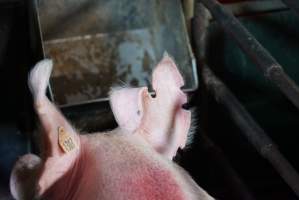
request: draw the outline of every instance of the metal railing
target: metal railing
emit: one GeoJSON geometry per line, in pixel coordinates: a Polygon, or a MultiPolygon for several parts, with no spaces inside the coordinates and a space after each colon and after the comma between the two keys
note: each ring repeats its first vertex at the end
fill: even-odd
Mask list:
{"type": "MultiPolygon", "coordinates": [[[[291,78],[287,75],[279,64],[271,55],[237,19],[219,3],[214,0],[197,0],[195,8],[195,13],[193,31],[196,55],[198,61],[201,66],[201,73],[204,83],[208,90],[215,98],[217,102],[225,106],[234,122],[240,129],[242,133],[261,155],[271,163],[274,168],[292,189],[299,198],[299,176],[296,171],[280,152],[275,144],[272,140],[250,115],[239,101],[221,80],[216,77],[216,76],[205,62],[205,53],[203,49],[205,48],[205,31],[209,22],[209,13],[222,28],[238,45],[243,51],[263,72],[264,76],[276,84],[281,91],[298,109],[299,107],[299,88],[291,78]]],[[[294,10],[298,11],[298,3],[293,0],[284,0],[290,7],[294,5],[294,10]]]]}
{"type": "Polygon", "coordinates": [[[238,45],[243,51],[263,72],[265,77],[267,78],[277,85],[281,92],[285,94],[288,99],[299,109],[299,88],[290,77],[286,74],[281,66],[271,55],[239,21],[228,11],[219,3],[215,0],[199,0],[209,10],[213,17],[222,28],[227,33],[236,41],[238,45]]]}
{"type": "Polygon", "coordinates": [[[288,7],[296,12],[297,16],[299,16],[299,1],[297,0],[282,0],[283,3],[288,6],[288,7]]]}

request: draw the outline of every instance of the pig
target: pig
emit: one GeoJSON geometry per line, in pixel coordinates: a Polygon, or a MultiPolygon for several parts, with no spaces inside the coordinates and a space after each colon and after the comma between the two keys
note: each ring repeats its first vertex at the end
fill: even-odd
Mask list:
{"type": "Polygon", "coordinates": [[[180,88],[184,85],[183,79],[172,58],[168,55],[165,55],[155,68],[152,75],[152,86],[155,92],[153,97],[146,87],[134,88],[121,88],[113,89],[110,93],[110,105],[118,125],[116,129],[102,133],[84,134],[79,134],[65,118],[59,110],[45,95],[53,64],[51,60],[45,59],[36,64],[29,74],[28,84],[33,97],[34,108],[39,120],[41,138],[41,152],[39,156],[32,154],[25,155],[18,159],[12,171],[10,182],[11,195],[18,200],[44,199],[49,200],[213,200],[209,194],[199,187],[186,171],[172,161],[179,148],[183,149],[188,139],[188,132],[190,128],[191,112],[182,108],[187,101],[187,97],[180,88]]]}

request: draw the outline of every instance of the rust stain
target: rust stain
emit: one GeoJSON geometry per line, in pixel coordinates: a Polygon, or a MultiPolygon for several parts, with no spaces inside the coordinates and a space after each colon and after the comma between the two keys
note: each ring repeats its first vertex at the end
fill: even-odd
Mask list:
{"type": "Polygon", "coordinates": [[[51,83],[55,100],[61,104],[72,103],[76,103],[82,101],[86,101],[99,98],[103,98],[109,91],[112,84],[117,80],[115,66],[118,63],[117,52],[109,46],[114,46],[113,41],[107,43],[96,37],[91,37],[90,39],[78,40],[73,41],[51,42],[45,43],[46,54],[54,59],[55,66],[51,80],[51,83]]]}

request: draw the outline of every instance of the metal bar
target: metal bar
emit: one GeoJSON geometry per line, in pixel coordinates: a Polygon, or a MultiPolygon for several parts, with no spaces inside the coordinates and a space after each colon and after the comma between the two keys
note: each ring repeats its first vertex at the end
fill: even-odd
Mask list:
{"type": "MultiPolygon", "coordinates": [[[[200,140],[202,145],[198,145],[202,148],[208,153],[209,157],[213,159],[218,168],[224,176],[227,183],[232,189],[234,199],[254,200],[255,198],[249,190],[246,185],[242,180],[237,173],[233,168],[227,159],[220,147],[219,147],[210,140],[208,136],[203,133],[202,132],[200,140]]],[[[209,23],[209,14],[202,4],[195,3],[195,8],[194,19],[192,22],[191,31],[191,35],[194,36],[193,38],[197,48],[194,49],[198,58],[205,58],[204,52],[205,42],[206,30],[209,23]]],[[[197,98],[192,98],[195,99],[197,98]]]]}
{"type": "Polygon", "coordinates": [[[220,81],[206,65],[202,69],[203,80],[206,85],[208,89],[215,97],[217,101],[222,104],[226,107],[235,123],[237,124],[249,141],[264,158],[268,160],[280,175],[296,194],[299,198],[299,175],[291,165],[284,157],[280,152],[277,147],[275,143],[271,140],[264,131],[254,120],[246,110],[232,93],[226,86],[225,84],[220,81]]]}
{"type": "Polygon", "coordinates": [[[24,1],[20,0],[0,0],[0,4],[2,5],[3,4],[12,4],[17,3],[24,4],[24,1]]]}
{"type": "Polygon", "coordinates": [[[283,69],[275,59],[271,55],[248,31],[236,18],[219,3],[215,0],[197,0],[203,3],[210,12],[214,18],[231,37],[236,41],[239,46],[254,63],[263,71],[264,75],[279,87],[280,89],[295,106],[299,109],[299,88],[291,78],[285,73],[283,69]]]}
{"type": "Polygon", "coordinates": [[[246,15],[251,14],[249,15],[261,13],[268,12],[283,10],[288,9],[288,7],[280,0],[260,0],[258,1],[243,1],[236,3],[227,4],[223,4],[224,7],[229,10],[236,16],[241,15],[246,15]]]}
{"type": "Polygon", "coordinates": [[[299,17],[299,1],[297,0],[283,0],[281,1],[291,9],[295,11],[298,17],[299,17]]]}
{"type": "Polygon", "coordinates": [[[213,73],[204,63],[205,55],[206,30],[208,26],[209,22],[209,13],[207,13],[207,9],[205,9],[201,3],[196,3],[195,8],[195,14],[193,28],[193,37],[195,45],[195,49],[197,60],[203,64],[202,72],[203,80],[206,85],[210,90],[216,98],[217,101],[225,105],[229,111],[232,117],[239,126],[243,133],[254,146],[262,156],[266,158],[273,166],[289,186],[293,189],[297,196],[299,196],[299,175],[295,170],[289,163],[282,155],[278,150],[273,142],[252,118],[245,109],[239,102],[236,98],[229,90],[213,73]]]}

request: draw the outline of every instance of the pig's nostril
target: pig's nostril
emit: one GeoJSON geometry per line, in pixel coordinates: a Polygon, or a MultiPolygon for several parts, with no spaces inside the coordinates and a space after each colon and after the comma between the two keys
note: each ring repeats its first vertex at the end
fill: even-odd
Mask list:
{"type": "Polygon", "coordinates": [[[188,102],[182,105],[182,107],[183,109],[188,110],[191,108],[190,102],[189,104],[188,102]]]}
{"type": "Polygon", "coordinates": [[[156,98],[156,91],[154,90],[152,90],[150,94],[152,98],[156,98]]]}
{"type": "Polygon", "coordinates": [[[148,91],[153,99],[154,98],[156,97],[156,92],[153,88],[152,85],[148,85],[148,91]]]}

